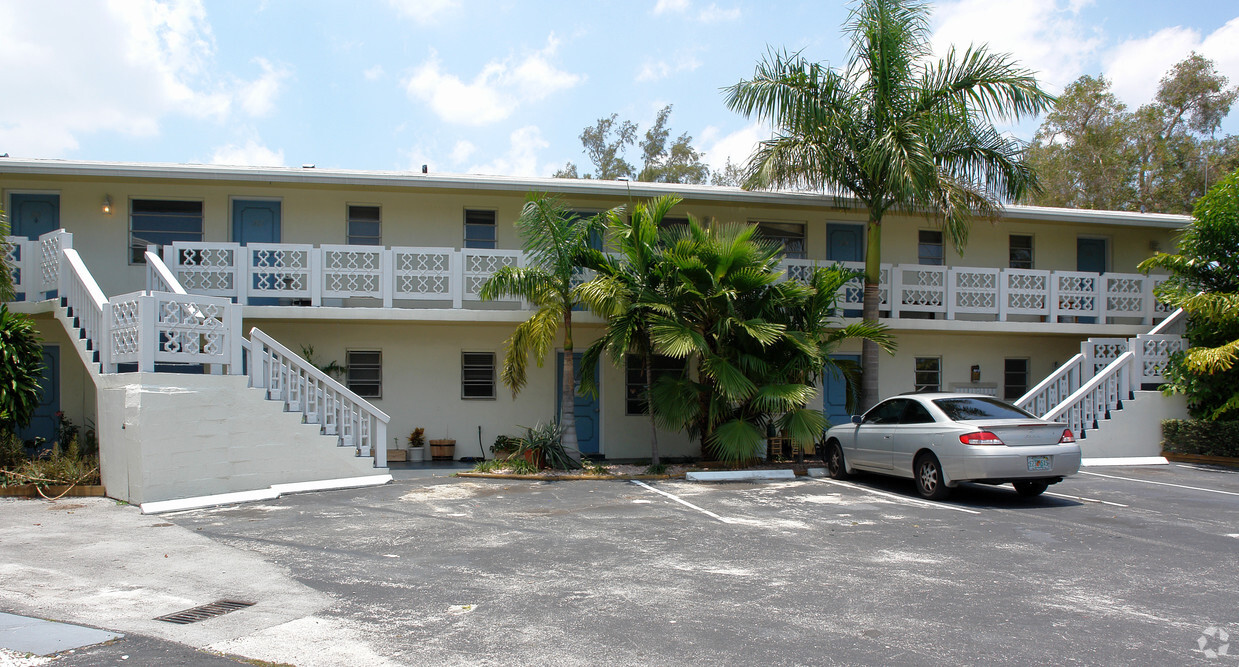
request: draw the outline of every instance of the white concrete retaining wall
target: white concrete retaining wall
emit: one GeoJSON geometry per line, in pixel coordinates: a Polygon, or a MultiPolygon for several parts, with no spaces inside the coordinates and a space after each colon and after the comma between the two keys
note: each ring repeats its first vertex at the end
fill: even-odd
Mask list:
{"type": "Polygon", "coordinates": [[[98,376],[100,464],[107,495],[133,504],[267,488],[273,485],[387,473],[373,467],[373,458],[356,457],[354,448],[337,446],[337,437],[320,435],[317,425],[301,424],[301,414],[284,412],[280,402],[264,400],[262,390],[248,388],[246,377],[149,373],[129,373],[98,376]]]}
{"type": "Polygon", "coordinates": [[[1186,399],[1183,395],[1163,396],[1159,391],[1136,391],[1134,399],[1123,402],[1123,409],[1111,412],[1111,418],[1101,423],[1100,428],[1088,431],[1087,437],[1079,442],[1084,458],[1146,457],[1160,455],[1162,438],[1161,421],[1167,419],[1188,419],[1186,399]]]}

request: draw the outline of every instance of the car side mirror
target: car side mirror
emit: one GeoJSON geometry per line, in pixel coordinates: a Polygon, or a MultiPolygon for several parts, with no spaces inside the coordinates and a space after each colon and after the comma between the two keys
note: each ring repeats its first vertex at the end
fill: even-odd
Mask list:
{"type": "Polygon", "coordinates": [[[862,415],[852,415],[850,419],[852,424],[858,425],[862,424],[862,415]]]}

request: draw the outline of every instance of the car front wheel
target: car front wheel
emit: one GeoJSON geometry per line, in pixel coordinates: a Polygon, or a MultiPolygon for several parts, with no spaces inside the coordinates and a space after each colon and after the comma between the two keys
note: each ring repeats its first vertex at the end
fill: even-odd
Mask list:
{"type": "Polygon", "coordinates": [[[826,446],[825,454],[824,458],[828,473],[831,478],[839,480],[843,480],[849,478],[840,444],[836,441],[831,441],[826,446]]]}
{"type": "Polygon", "coordinates": [[[917,458],[914,465],[915,479],[918,492],[922,497],[932,500],[942,500],[950,496],[951,489],[945,484],[940,462],[933,454],[925,453],[917,458]]]}
{"type": "Polygon", "coordinates": [[[1048,483],[1041,481],[1027,481],[1025,482],[1014,482],[1013,485],[1016,491],[1020,496],[1027,497],[1035,497],[1045,492],[1048,487],[1048,483]]]}

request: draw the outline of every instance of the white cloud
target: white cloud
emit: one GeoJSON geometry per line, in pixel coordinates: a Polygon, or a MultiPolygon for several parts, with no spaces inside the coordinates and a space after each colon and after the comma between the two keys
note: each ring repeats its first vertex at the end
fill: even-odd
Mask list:
{"type": "Polygon", "coordinates": [[[942,56],[952,44],[960,53],[970,45],[987,43],[990,52],[1009,53],[1021,65],[1036,72],[1039,82],[1051,90],[1058,91],[1078,77],[1101,44],[1101,34],[1082,21],[1079,12],[1088,3],[1084,0],[1072,0],[1064,4],[1054,0],[1023,0],[1019,2],[994,2],[990,0],[958,0],[937,5],[933,12],[934,29],[932,40],[935,54],[942,56]]]}
{"type": "Polygon", "coordinates": [[[234,166],[286,166],[283,150],[273,151],[264,145],[253,139],[248,139],[244,145],[231,144],[220,147],[214,151],[210,160],[211,164],[234,166]]]}
{"type": "Polygon", "coordinates": [[[270,115],[275,106],[275,99],[281,91],[284,81],[290,77],[291,73],[287,68],[281,67],[277,68],[264,58],[256,58],[255,60],[263,70],[263,75],[254,81],[243,85],[239,90],[238,97],[241,105],[245,112],[252,116],[259,117],[270,115]]]}
{"type": "Polygon", "coordinates": [[[444,72],[436,52],[432,52],[430,59],[415,70],[405,85],[410,98],[428,103],[433,111],[444,121],[470,125],[486,125],[506,118],[521,104],[537,101],[561,90],[573,87],[584,80],[584,76],[558,69],[551,62],[559,44],[552,33],[544,48],[516,60],[512,57],[488,62],[472,80],[467,82],[456,75],[444,72]]]}
{"type": "Polygon", "coordinates": [[[434,23],[442,14],[460,7],[460,0],[389,0],[389,5],[395,9],[400,15],[411,19],[420,24],[434,23]]]}
{"type": "Polygon", "coordinates": [[[96,133],[113,132],[136,137],[158,136],[162,119],[173,114],[222,123],[238,108],[247,113],[269,113],[285,72],[273,67],[252,83],[216,70],[214,38],[201,0],[113,0],[105,3],[80,3],[68,11],[58,3],[14,2],[0,3],[0,90],[38,92],[21,96],[19,104],[0,105],[0,150],[16,155],[59,158],[77,149],[83,137],[96,133]]]}
{"type": "Polygon", "coordinates": [[[677,13],[682,13],[687,11],[690,5],[689,0],[658,0],[652,12],[655,16],[670,12],[677,13]]]}
{"type": "Polygon", "coordinates": [[[709,23],[728,21],[733,21],[739,19],[741,15],[741,11],[739,8],[723,9],[712,3],[704,9],[698,15],[698,20],[709,23]]]}
{"type": "Polygon", "coordinates": [[[465,162],[472,154],[476,152],[477,148],[474,144],[466,140],[460,140],[454,146],[451,154],[450,159],[453,164],[459,164],[465,162]]]}
{"type": "Polygon", "coordinates": [[[719,136],[721,130],[712,126],[707,128],[702,132],[698,145],[705,147],[703,151],[703,159],[715,170],[721,170],[729,159],[734,165],[743,166],[761,141],[770,138],[770,131],[764,124],[756,122],[723,136],[719,136]]]}
{"type": "Polygon", "coordinates": [[[648,58],[643,64],[636,77],[636,82],[656,81],[670,76],[674,73],[697,70],[702,64],[694,55],[676,55],[674,64],[663,61],[656,61],[648,58]]]}
{"type": "Polygon", "coordinates": [[[376,65],[363,71],[363,75],[366,80],[371,81],[377,80],[381,78],[385,75],[385,69],[380,65],[376,65]]]}
{"type": "Polygon", "coordinates": [[[496,158],[489,163],[471,166],[467,171],[474,174],[514,176],[531,176],[548,175],[552,169],[548,166],[540,168],[538,162],[538,154],[551,145],[543,138],[539,127],[530,125],[518,129],[510,134],[510,147],[506,154],[496,158]]]}
{"type": "Polygon", "coordinates": [[[1112,82],[1113,93],[1133,108],[1152,101],[1162,77],[1175,65],[1194,51],[1214,61],[1219,72],[1230,79],[1231,86],[1239,82],[1239,17],[1230,21],[1203,39],[1199,31],[1179,26],[1164,28],[1144,38],[1131,39],[1121,43],[1109,51],[1103,60],[1105,74],[1112,82]]]}

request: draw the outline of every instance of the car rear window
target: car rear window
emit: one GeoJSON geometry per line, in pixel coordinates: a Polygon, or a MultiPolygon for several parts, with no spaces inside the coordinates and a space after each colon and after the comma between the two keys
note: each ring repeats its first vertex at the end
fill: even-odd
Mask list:
{"type": "Polygon", "coordinates": [[[1029,413],[1014,406],[995,399],[980,397],[978,398],[947,398],[935,399],[931,401],[939,408],[953,421],[963,421],[989,419],[1019,419],[1036,418],[1029,413]]]}

